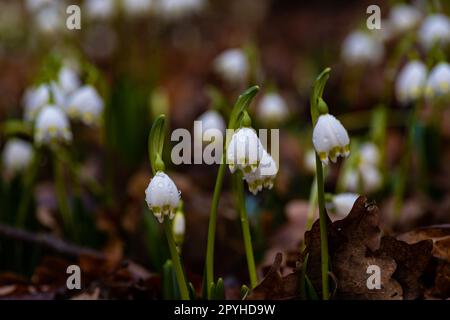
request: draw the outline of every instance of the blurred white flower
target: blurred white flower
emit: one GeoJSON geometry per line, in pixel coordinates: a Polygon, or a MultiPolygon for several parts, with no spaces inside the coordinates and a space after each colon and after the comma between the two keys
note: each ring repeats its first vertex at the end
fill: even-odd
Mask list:
{"type": "Polygon", "coordinates": [[[258,106],[258,115],[261,120],[266,123],[279,123],[286,119],[288,115],[288,108],[286,103],[282,96],[276,93],[270,93],[263,96],[258,106]]]}
{"type": "Polygon", "coordinates": [[[382,176],[380,170],[375,166],[370,165],[362,163],[356,169],[350,170],[345,173],[344,180],[344,184],[346,189],[350,191],[357,192],[362,186],[362,192],[369,193],[377,191],[381,187],[382,183],[382,176]]]}
{"type": "Polygon", "coordinates": [[[339,120],[332,115],[328,114],[324,114],[319,116],[319,117],[313,131],[313,145],[322,162],[326,165],[328,164],[328,158],[330,158],[332,162],[336,162],[338,156],[348,156],[350,152],[349,139],[348,133],[339,120]]]}
{"type": "Polygon", "coordinates": [[[184,16],[198,12],[205,6],[205,0],[158,0],[157,5],[157,9],[159,13],[163,16],[168,19],[176,19],[181,18],[184,16]]]}
{"type": "Polygon", "coordinates": [[[431,49],[437,42],[440,45],[447,45],[450,41],[450,20],[446,15],[442,14],[434,14],[426,17],[421,26],[418,33],[419,40],[423,47],[427,49],[431,49]]]}
{"type": "Polygon", "coordinates": [[[418,9],[411,5],[403,4],[396,5],[390,10],[389,17],[390,26],[392,26],[392,31],[397,34],[405,32],[411,30],[419,24],[422,14],[418,9]]]}
{"type": "Polygon", "coordinates": [[[14,173],[19,172],[27,168],[31,162],[33,155],[33,151],[32,146],[30,143],[20,139],[12,138],[6,143],[3,151],[2,160],[3,167],[7,172],[14,173]]]}
{"type": "Polygon", "coordinates": [[[63,66],[60,70],[58,74],[58,84],[65,94],[69,94],[73,92],[80,87],[81,83],[81,82],[77,73],[74,69],[68,66],[63,66]]]}
{"type": "Polygon", "coordinates": [[[175,215],[172,226],[172,230],[176,244],[179,245],[183,242],[183,240],[185,233],[185,226],[186,222],[185,221],[185,217],[182,211],[178,210],[175,215]]]}
{"type": "Polygon", "coordinates": [[[64,17],[64,13],[61,9],[59,3],[54,5],[44,7],[36,13],[34,15],[35,22],[40,32],[44,34],[53,34],[59,31],[65,31],[66,29],[64,17]]]}
{"type": "Polygon", "coordinates": [[[383,57],[384,53],[384,49],[383,45],[381,41],[375,37],[363,32],[359,31],[354,31],[347,36],[344,41],[341,50],[341,54],[343,59],[348,65],[371,64],[375,64],[379,62],[383,57]]]}
{"type": "Polygon", "coordinates": [[[311,149],[304,153],[304,165],[308,172],[313,173],[317,172],[316,171],[316,155],[315,150],[311,149]]]}
{"type": "Polygon", "coordinates": [[[149,13],[155,6],[155,0],[122,0],[122,4],[124,11],[126,15],[131,17],[138,16],[143,16],[149,13]]]}
{"type": "Polygon", "coordinates": [[[356,200],[358,199],[359,195],[354,193],[340,193],[342,194],[335,195],[332,199],[332,203],[334,208],[337,215],[343,218],[347,216],[350,212],[356,200]]]}
{"type": "Polygon", "coordinates": [[[365,142],[367,143],[362,144],[360,148],[360,161],[365,164],[376,166],[379,165],[381,158],[380,152],[378,148],[374,143],[370,142],[365,142]]]}
{"type": "Polygon", "coordinates": [[[261,160],[257,169],[253,172],[245,173],[243,178],[247,183],[250,191],[255,195],[264,188],[272,189],[276,176],[278,172],[278,168],[275,161],[270,154],[263,150],[263,154],[261,160]]]}
{"type": "Polygon", "coordinates": [[[420,61],[415,60],[407,63],[402,69],[398,75],[395,85],[396,95],[399,102],[406,104],[417,100],[423,96],[425,89],[427,74],[427,69],[425,64],[420,61]]]}
{"type": "Polygon", "coordinates": [[[53,5],[58,0],[26,0],[25,3],[25,7],[30,13],[34,13],[47,6],[53,5]]]}
{"type": "Polygon", "coordinates": [[[244,52],[240,49],[228,49],[220,54],[214,61],[214,67],[215,71],[221,75],[225,80],[231,83],[239,82],[239,83],[244,81],[247,79],[249,70],[249,64],[246,56],[244,52]]]}
{"type": "Polygon", "coordinates": [[[36,144],[49,144],[53,142],[71,142],[72,136],[70,129],[69,121],[65,113],[59,108],[53,105],[47,105],[40,111],[36,119],[35,126],[35,133],[34,135],[36,144]]]}
{"type": "Polygon", "coordinates": [[[116,14],[116,10],[117,4],[115,0],[85,0],[83,9],[83,13],[90,19],[95,20],[107,20],[112,18],[116,14]]]}
{"type": "Polygon", "coordinates": [[[194,136],[201,138],[203,143],[206,131],[213,129],[219,130],[223,134],[225,133],[226,125],[224,120],[220,113],[214,110],[208,110],[201,115],[196,121],[200,121],[202,125],[194,127],[195,133],[194,131],[194,136]]]}
{"type": "Polygon", "coordinates": [[[41,108],[49,103],[50,99],[50,94],[49,87],[44,84],[34,87],[33,87],[26,90],[22,100],[24,109],[24,116],[26,121],[33,121],[39,112],[41,108]]]}
{"type": "Polygon", "coordinates": [[[229,166],[231,172],[233,172],[237,169],[242,171],[245,174],[256,171],[262,158],[264,149],[254,129],[245,127],[244,127],[237,130],[233,135],[227,149],[227,163],[229,166]]]}
{"type": "Polygon", "coordinates": [[[149,208],[151,209],[153,213],[160,223],[162,223],[166,215],[169,219],[173,219],[176,208],[177,209],[180,199],[180,192],[173,181],[168,175],[161,171],[159,171],[151,180],[145,192],[145,199],[149,208]]]}
{"type": "Polygon", "coordinates": [[[97,92],[95,88],[90,85],[85,85],[74,92],[69,98],[67,104],[67,112],[71,118],[81,120],[84,124],[89,125],[95,124],[99,122],[103,109],[104,104],[102,99],[97,92]]]}
{"type": "Polygon", "coordinates": [[[450,64],[445,62],[441,62],[434,67],[431,71],[428,78],[426,86],[426,95],[429,97],[436,97],[447,96],[450,92],[450,64]]]}

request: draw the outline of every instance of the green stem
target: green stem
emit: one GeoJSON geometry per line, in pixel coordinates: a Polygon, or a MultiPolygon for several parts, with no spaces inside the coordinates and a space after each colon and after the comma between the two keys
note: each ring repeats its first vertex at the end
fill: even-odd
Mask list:
{"type": "Polygon", "coordinates": [[[305,231],[309,231],[311,229],[314,219],[314,214],[316,209],[317,203],[317,189],[318,191],[317,182],[317,176],[315,176],[312,184],[311,187],[309,202],[306,225],[305,226],[305,231]]]}
{"type": "Polygon", "coordinates": [[[67,194],[64,181],[64,165],[62,161],[57,157],[59,156],[55,153],[59,151],[54,151],[53,157],[54,163],[53,162],[54,169],[54,173],[56,192],[58,204],[63,222],[64,228],[68,235],[73,236],[75,235],[72,212],[71,212],[69,204],[67,200],[67,194]]]}
{"type": "Polygon", "coordinates": [[[239,210],[244,242],[245,249],[249,273],[250,283],[252,289],[256,287],[258,283],[258,281],[252,244],[250,229],[247,214],[245,203],[244,192],[244,183],[242,179],[242,175],[239,171],[235,176],[235,188],[238,205],[239,210]]]}
{"type": "Polygon", "coordinates": [[[163,224],[170,251],[171,257],[175,271],[177,279],[181,297],[182,300],[189,300],[189,293],[188,289],[183,270],[181,264],[180,257],[178,253],[172,232],[171,223],[169,219],[165,219],[163,224]]]}
{"type": "Polygon", "coordinates": [[[319,157],[316,152],[316,163],[317,185],[319,212],[320,233],[321,257],[322,288],[322,292],[323,300],[329,300],[329,286],[328,277],[329,265],[327,227],[328,218],[327,214],[325,210],[325,199],[324,182],[323,169],[321,161],[319,157]]]}
{"type": "Polygon", "coordinates": [[[226,169],[226,165],[225,150],[224,152],[218,173],[214,190],[210,213],[210,216],[208,228],[207,249],[206,254],[206,287],[208,291],[208,298],[210,295],[210,285],[214,280],[214,252],[215,236],[217,215],[217,211],[225,173],[226,169]]]}

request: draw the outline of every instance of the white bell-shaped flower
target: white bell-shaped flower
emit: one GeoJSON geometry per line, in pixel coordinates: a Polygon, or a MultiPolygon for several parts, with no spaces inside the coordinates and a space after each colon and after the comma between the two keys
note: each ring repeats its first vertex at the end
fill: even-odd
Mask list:
{"type": "Polygon", "coordinates": [[[122,6],[126,15],[132,17],[139,16],[143,16],[150,13],[150,11],[154,8],[155,4],[155,0],[123,0],[122,6]]]}
{"type": "Polygon", "coordinates": [[[449,95],[450,91],[450,64],[445,62],[441,62],[434,67],[431,71],[428,78],[426,86],[426,95],[429,97],[438,97],[445,96],[449,95]]]}
{"type": "Polygon", "coordinates": [[[375,64],[379,62],[382,58],[384,54],[384,49],[383,45],[381,41],[375,37],[363,32],[359,31],[354,31],[346,37],[342,45],[341,54],[344,61],[349,65],[371,64],[375,64]]]}
{"type": "Polygon", "coordinates": [[[412,5],[402,4],[395,5],[390,11],[389,16],[390,27],[392,27],[392,31],[397,34],[403,33],[412,29],[418,25],[422,16],[420,11],[412,5]]]}
{"type": "Polygon", "coordinates": [[[81,83],[81,82],[77,73],[74,69],[68,66],[63,66],[60,70],[58,74],[58,84],[61,89],[65,94],[69,94],[73,92],[80,87],[81,83]]]}
{"type": "Polygon", "coordinates": [[[201,122],[201,126],[194,126],[194,136],[201,138],[204,142],[205,133],[211,129],[215,129],[219,131],[223,134],[225,133],[226,125],[224,120],[220,113],[214,110],[208,110],[201,115],[196,121],[201,122]]]}
{"type": "Polygon", "coordinates": [[[282,96],[276,93],[270,93],[263,96],[258,106],[258,115],[261,120],[266,123],[279,123],[286,119],[288,112],[288,108],[286,103],[282,96]]]}
{"type": "Polygon", "coordinates": [[[340,193],[342,194],[335,195],[332,199],[332,203],[336,214],[341,217],[343,218],[347,216],[350,212],[356,200],[358,199],[359,195],[354,193],[340,193]]]}
{"type": "Polygon", "coordinates": [[[89,19],[96,20],[107,20],[112,18],[116,13],[116,2],[112,0],[85,0],[84,3],[83,11],[89,19]]]}
{"type": "Polygon", "coordinates": [[[227,81],[231,83],[239,82],[239,83],[244,81],[247,79],[249,70],[249,63],[247,58],[244,52],[240,49],[228,49],[220,54],[214,61],[214,67],[217,73],[218,73],[227,81]]]}
{"type": "Polygon", "coordinates": [[[6,143],[3,151],[2,158],[3,167],[6,172],[14,173],[19,172],[27,168],[30,164],[32,160],[33,154],[33,149],[30,143],[20,139],[12,138],[6,143]]]}
{"type": "Polygon", "coordinates": [[[145,192],[147,205],[151,209],[153,213],[160,223],[162,223],[166,215],[169,219],[173,219],[176,208],[177,209],[180,199],[180,192],[173,181],[168,175],[161,171],[158,171],[154,177],[151,180],[145,192]]]}
{"type": "Polygon", "coordinates": [[[332,162],[336,162],[338,156],[348,156],[350,152],[350,140],[347,132],[339,120],[330,114],[324,114],[319,116],[319,117],[313,131],[313,145],[321,161],[326,165],[328,164],[328,158],[330,158],[332,162]]]}
{"type": "Polygon", "coordinates": [[[418,33],[419,40],[422,46],[427,49],[431,49],[437,42],[440,45],[447,45],[450,41],[450,19],[446,15],[442,14],[434,14],[426,17],[421,26],[418,33]]]}
{"type": "Polygon", "coordinates": [[[95,88],[89,85],[85,85],[74,92],[69,98],[67,104],[67,112],[71,118],[81,120],[84,124],[89,125],[96,124],[99,120],[102,113],[104,104],[102,99],[99,95],[95,88]]]}
{"type": "Polygon", "coordinates": [[[24,113],[24,117],[26,121],[33,121],[41,109],[43,107],[49,103],[50,97],[50,90],[48,86],[44,84],[38,86],[27,89],[24,95],[23,99],[24,113]]]}
{"type": "Polygon", "coordinates": [[[36,119],[35,126],[35,133],[34,135],[36,143],[41,144],[49,144],[53,142],[67,142],[71,141],[72,137],[69,121],[65,113],[59,108],[53,105],[47,105],[41,110],[36,119]]]}
{"type": "Polygon", "coordinates": [[[396,94],[398,101],[405,104],[415,101],[423,96],[425,89],[427,74],[427,69],[424,63],[420,61],[414,60],[409,62],[403,67],[398,76],[396,80],[395,86],[396,94]]]}
{"type": "Polygon", "coordinates": [[[264,149],[254,129],[246,127],[244,127],[237,130],[232,136],[227,149],[227,163],[229,166],[231,172],[233,172],[237,169],[242,171],[245,174],[256,171],[262,158],[264,149]]]}
{"type": "Polygon", "coordinates": [[[263,155],[258,167],[254,172],[245,173],[243,178],[247,183],[250,191],[255,195],[264,188],[271,189],[273,188],[275,178],[278,172],[278,167],[275,161],[270,154],[263,150],[263,155]]]}

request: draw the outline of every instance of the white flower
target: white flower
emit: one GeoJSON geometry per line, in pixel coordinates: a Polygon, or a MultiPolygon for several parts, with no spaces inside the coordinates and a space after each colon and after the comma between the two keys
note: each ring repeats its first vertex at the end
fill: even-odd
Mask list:
{"type": "Polygon", "coordinates": [[[228,49],[220,54],[214,61],[214,67],[217,72],[227,81],[231,83],[244,81],[247,78],[249,70],[249,64],[246,56],[241,49],[228,49]]]}
{"type": "Polygon", "coordinates": [[[390,11],[389,16],[390,27],[392,27],[392,31],[396,33],[402,33],[412,29],[417,26],[421,18],[421,14],[419,10],[414,7],[415,6],[404,4],[395,5],[390,11]]]}
{"type": "Polygon", "coordinates": [[[227,163],[229,166],[231,172],[233,172],[237,169],[241,170],[245,174],[256,171],[262,158],[264,149],[254,129],[245,127],[244,127],[237,130],[233,135],[227,149],[227,163]]]}
{"type": "Polygon", "coordinates": [[[153,9],[154,5],[155,5],[154,0],[123,0],[123,8],[126,14],[130,16],[141,16],[147,14],[153,9]]]}
{"type": "Polygon", "coordinates": [[[151,180],[145,192],[147,205],[151,209],[153,213],[160,223],[162,223],[164,219],[164,216],[168,216],[170,220],[174,218],[174,213],[178,206],[180,199],[180,192],[173,181],[168,175],[161,171],[158,171],[154,177],[151,180]]]}
{"type": "Polygon", "coordinates": [[[414,101],[422,97],[425,89],[426,80],[427,74],[427,70],[425,64],[420,61],[411,61],[404,66],[400,72],[397,78],[395,85],[396,95],[399,102],[406,104],[414,101]]]}
{"type": "Polygon", "coordinates": [[[366,164],[376,166],[378,165],[381,159],[381,156],[378,148],[375,144],[370,142],[365,142],[367,143],[362,144],[360,148],[360,162],[366,164]]]}
{"type": "Polygon", "coordinates": [[[41,108],[49,103],[50,96],[49,87],[44,84],[40,85],[40,86],[27,89],[24,95],[23,100],[24,112],[24,116],[26,121],[33,121],[39,112],[41,108]]]}
{"type": "Polygon", "coordinates": [[[200,11],[204,7],[205,1],[203,0],[159,0],[157,8],[158,8],[158,12],[166,18],[171,19],[176,19],[200,11]]]}
{"type": "Polygon", "coordinates": [[[259,104],[258,109],[258,114],[260,118],[263,122],[270,123],[278,123],[286,119],[288,112],[288,108],[285,101],[281,95],[274,93],[270,93],[265,95],[264,95],[259,104]]]}
{"type": "Polygon", "coordinates": [[[74,92],[69,98],[67,104],[67,112],[71,118],[75,119],[79,119],[87,125],[91,125],[98,122],[100,118],[101,114],[103,110],[103,101],[97,92],[95,88],[89,85],[85,85],[74,92]]]}
{"type": "Polygon", "coordinates": [[[53,105],[47,105],[41,110],[36,119],[35,128],[35,141],[39,144],[48,144],[56,141],[61,142],[68,142],[72,140],[72,136],[68,119],[64,112],[59,108],[53,105]]]}
{"type": "Polygon", "coordinates": [[[69,94],[73,92],[80,87],[81,83],[77,73],[76,72],[73,68],[66,66],[65,66],[60,69],[58,76],[58,84],[61,89],[65,94],[69,94]]]}
{"type": "Polygon", "coordinates": [[[115,15],[116,11],[116,4],[114,0],[85,0],[84,4],[83,13],[86,13],[87,18],[93,19],[106,20],[111,18],[115,15]]]}
{"type": "Polygon", "coordinates": [[[201,138],[204,142],[205,132],[211,129],[215,129],[219,131],[223,134],[225,132],[226,126],[225,122],[223,118],[220,113],[214,110],[210,110],[203,113],[196,121],[201,122],[201,126],[194,126],[194,136],[201,138]]]}
{"type": "Polygon", "coordinates": [[[364,191],[368,193],[374,192],[380,188],[382,184],[382,176],[380,171],[377,167],[369,165],[361,164],[359,170],[361,175],[364,191]]]}
{"type": "Polygon", "coordinates": [[[15,138],[11,138],[5,145],[3,152],[3,157],[2,157],[4,169],[8,172],[13,172],[13,173],[21,171],[27,168],[31,162],[33,155],[33,150],[31,144],[23,140],[15,138]]]}
{"type": "Polygon", "coordinates": [[[34,14],[35,21],[39,31],[45,34],[52,34],[58,31],[63,31],[66,27],[64,23],[66,21],[62,18],[64,15],[58,2],[57,4],[45,7],[40,10],[34,14]]]}
{"type": "Polygon", "coordinates": [[[26,0],[25,5],[26,8],[29,12],[33,13],[47,6],[54,4],[57,0],[26,0]]]}
{"type": "Polygon", "coordinates": [[[450,64],[445,62],[441,62],[434,67],[431,71],[428,78],[426,86],[426,93],[428,97],[447,96],[450,92],[450,64]]]}
{"type": "Polygon", "coordinates": [[[182,243],[185,233],[185,217],[182,211],[177,211],[174,218],[172,226],[172,229],[175,241],[178,245],[182,243]]]}
{"type": "Polygon", "coordinates": [[[335,195],[332,200],[332,203],[334,207],[336,214],[340,216],[340,217],[344,217],[348,215],[353,207],[354,203],[358,199],[359,195],[354,193],[340,193],[342,194],[335,195]]]}
{"type": "Polygon", "coordinates": [[[322,162],[326,165],[328,164],[328,156],[332,162],[336,162],[338,156],[348,156],[350,152],[349,139],[348,133],[339,120],[332,115],[328,114],[320,115],[314,128],[313,133],[313,145],[322,162]]]}
{"type": "Polygon", "coordinates": [[[346,37],[344,41],[342,46],[341,53],[343,59],[346,63],[350,65],[367,64],[375,64],[379,62],[382,58],[384,54],[384,48],[382,42],[376,38],[365,33],[358,31],[354,31],[346,37]]]}
{"type": "Polygon", "coordinates": [[[261,160],[257,169],[253,172],[245,173],[243,178],[247,183],[250,191],[255,195],[264,188],[272,189],[278,170],[276,163],[270,154],[263,150],[263,154],[261,160]]]}
{"type": "Polygon", "coordinates": [[[419,30],[418,34],[419,40],[423,47],[427,49],[431,49],[437,42],[440,45],[447,45],[450,41],[450,20],[446,15],[442,14],[434,14],[426,17],[419,30]]]}

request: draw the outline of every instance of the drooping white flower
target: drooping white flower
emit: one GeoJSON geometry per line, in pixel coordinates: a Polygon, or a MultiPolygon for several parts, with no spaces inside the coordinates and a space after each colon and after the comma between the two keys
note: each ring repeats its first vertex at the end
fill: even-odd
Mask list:
{"type": "Polygon", "coordinates": [[[223,118],[220,113],[214,110],[208,110],[201,115],[196,121],[201,122],[201,126],[194,126],[194,136],[201,138],[204,142],[205,132],[211,129],[215,129],[219,131],[223,134],[225,132],[226,126],[225,122],[223,118]]]}
{"type": "Polygon", "coordinates": [[[322,162],[326,165],[328,164],[328,158],[330,158],[332,162],[336,162],[338,156],[348,156],[350,152],[350,142],[348,134],[346,130],[343,126],[340,121],[330,114],[324,114],[319,116],[319,117],[313,131],[313,145],[322,162]]]}
{"type": "Polygon", "coordinates": [[[40,111],[36,119],[35,126],[35,131],[34,135],[36,143],[41,144],[49,144],[53,142],[67,142],[71,141],[72,137],[69,121],[65,113],[61,109],[56,106],[52,105],[47,105],[40,111]]]}
{"type": "Polygon", "coordinates": [[[123,2],[122,3],[125,14],[131,17],[136,16],[142,16],[147,14],[154,8],[155,4],[155,0],[122,0],[123,2]]]}
{"type": "Polygon", "coordinates": [[[157,8],[158,12],[164,17],[168,19],[177,19],[187,15],[195,13],[199,11],[203,8],[205,4],[205,0],[159,0],[157,4],[157,8]]]}
{"type": "Polygon", "coordinates": [[[77,90],[68,98],[67,107],[67,112],[71,118],[81,120],[84,124],[89,125],[96,124],[99,120],[104,106],[102,98],[100,97],[95,88],[89,85],[85,85],[77,90]]]}
{"type": "Polygon", "coordinates": [[[160,223],[162,223],[166,215],[169,219],[173,219],[176,208],[177,209],[180,199],[180,192],[173,181],[168,175],[161,171],[158,171],[154,177],[151,180],[145,192],[147,205],[151,209],[153,213],[160,223]]]}
{"type": "Polygon", "coordinates": [[[263,96],[258,106],[258,115],[263,122],[268,123],[278,123],[286,119],[288,112],[288,108],[286,103],[282,96],[278,94],[274,93],[270,93],[263,96]]]}
{"type": "Polygon", "coordinates": [[[270,154],[263,150],[263,154],[261,160],[257,169],[253,172],[245,173],[243,178],[247,183],[250,191],[255,195],[264,188],[272,189],[276,176],[278,172],[278,168],[275,161],[270,154]]]}
{"type": "Polygon", "coordinates": [[[185,233],[185,223],[186,225],[185,218],[183,212],[178,210],[175,215],[172,226],[172,229],[174,237],[175,242],[179,245],[183,242],[183,240],[185,233]]]}
{"type": "Polygon", "coordinates": [[[403,104],[406,104],[415,101],[423,96],[425,89],[427,74],[427,69],[424,63],[418,60],[414,60],[409,62],[403,67],[398,76],[396,82],[395,86],[397,99],[403,104]]]}
{"type": "Polygon", "coordinates": [[[417,26],[420,21],[421,17],[421,13],[418,9],[411,5],[403,4],[396,5],[390,10],[389,17],[390,26],[392,27],[392,31],[398,34],[405,32],[412,29],[417,26]]]}
{"type": "Polygon", "coordinates": [[[116,11],[116,1],[112,0],[85,0],[84,5],[83,11],[89,19],[97,20],[107,20],[111,18],[115,15],[116,11]]]}
{"type": "Polygon", "coordinates": [[[426,17],[421,26],[418,33],[419,40],[422,46],[427,49],[431,49],[437,42],[440,45],[447,45],[450,41],[450,19],[446,15],[442,14],[434,14],[426,17]]]}
{"type": "Polygon", "coordinates": [[[244,127],[237,130],[233,135],[227,149],[227,163],[229,166],[231,172],[233,172],[237,169],[242,171],[245,174],[256,171],[262,158],[264,149],[254,129],[246,127],[244,127]]]}
{"type": "Polygon", "coordinates": [[[358,199],[359,195],[354,193],[340,193],[342,194],[335,195],[332,199],[332,203],[335,210],[336,214],[343,218],[349,214],[356,200],[358,199]]]}
{"type": "Polygon", "coordinates": [[[39,112],[41,108],[49,103],[50,98],[50,94],[49,87],[44,84],[38,86],[27,89],[24,95],[23,100],[24,112],[24,116],[26,121],[33,121],[39,112]]]}
{"type": "Polygon", "coordinates": [[[68,66],[63,66],[60,70],[58,74],[58,84],[59,86],[65,94],[69,94],[73,92],[80,87],[81,83],[77,73],[74,69],[68,66]]]}
{"type": "Polygon", "coordinates": [[[381,157],[380,152],[378,148],[374,143],[370,142],[365,142],[367,143],[362,144],[360,148],[360,162],[366,164],[376,166],[378,165],[381,159],[381,157]]]}
{"type": "Polygon", "coordinates": [[[341,53],[343,59],[348,65],[371,64],[375,64],[379,62],[382,58],[384,54],[384,49],[383,45],[381,41],[375,37],[363,32],[359,31],[354,31],[346,37],[344,41],[342,46],[341,53]]]}
{"type": "Polygon", "coordinates": [[[449,95],[450,91],[450,64],[445,62],[441,62],[434,67],[431,71],[428,78],[426,86],[426,95],[429,97],[438,97],[445,96],[449,95]]]}
{"type": "Polygon", "coordinates": [[[12,138],[6,143],[3,151],[2,160],[3,168],[8,172],[14,173],[19,172],[27,168],[31,162],[33,155],[33,151],[32,146],[29,142],[16,138],[12,138]]]}
{"type": "Polygon", "coordinates": [[[217,73],[218,73],[227,81],[231,83],[242,82],[246,80],[248,76],[249,69],[249,65],[248,60],[244,52],[240,49],[228,49],[220,54],[214,61],[214,67],[217,73]]]}

